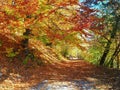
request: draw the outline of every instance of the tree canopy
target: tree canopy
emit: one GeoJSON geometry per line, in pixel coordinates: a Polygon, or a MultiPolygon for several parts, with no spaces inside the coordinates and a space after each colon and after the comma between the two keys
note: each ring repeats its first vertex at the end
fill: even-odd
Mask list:
{"type": "MultiPolygon", "coordinates": [[[[7,1],[1,1],[0,6],[0,35],[2,36],[0,40],[1,44],[1,49],[7,56],[12,57],[16,56],[23,55],[26,62],[29,58],[32,59],[37,57],[44,59],[43,61],[46,61],[46,53],[49,57],[47,60],[48,62],[52,60],[52,56],[56,58],[56,60],[61,57],[60,52],[65,54],[61,54],[65,57],[68,51],[67,49],[71,47],[76,47],[82,50],[85,50],[86,46],[82,45],[84,44],[89,44],[90,46],[94,45],[96,46],[100,46],[99,42],[104,42],[105,40],[106,44],[101,43],[101,45],[105,46],[101,51],[101,56],[99,56],[99,58],[101,57],[100,61],[100,65],[103,65],[107,56],[107,54],[110,50],[111,45],[115,46],[114,45],[114,43],[113,39],[117,40],[117,36],[119,33],[118,29],[119,19],[119,1],[114,1],[108,0],[110,1],[100,0],[83,0],[80,2],[76,0],[45,0],[11,0],[7,1]],[[51,50],[53,54],[51,56],[50,54],[49,50],[51,50]],[[91,43],[91,42],[96,40],[98,42],[91,43]],[[90,40],[91,37],[94,37],[93,40],[90,40]],[[4,44],[6,43],[11,43],[10,45],[4,44]],[[95,45],[95,43],[99,43],[99,44],[95,45]]],[[[115,51],[111,57],[111,58],[115,58],[119,54],[119,50],[115,51]]],[[[117,42],[117,49],[119,46],[119,40],[115,42],[117,42]]],[[[114,60],[109,58],[110,62],[108,61],[109,63],[114,60]]]]}

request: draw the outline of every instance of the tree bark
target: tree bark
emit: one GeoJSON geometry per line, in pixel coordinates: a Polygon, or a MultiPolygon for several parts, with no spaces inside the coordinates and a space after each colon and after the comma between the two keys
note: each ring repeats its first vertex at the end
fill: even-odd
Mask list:
{"type": "Polygon", "coordinates": [[[118,53],[117,60],[117,69],[119,69],[120,60],[119,59],[119,55],[118,53]]]}
{"type": "Polygon", "coordinates": [[[114,60],[118,55],[120,51],[120,43],[119,43],[116,48],[112,56],[111,55],[110,63],[110,67],[113,68],[113,62],[114,60]]]}
{"type": "Polygon", "coordinates": [[[24,38],[21,42],[22,50],[26,57],[29,53],[29,49],[28,47],[29,41],[29,37],[31,33],[31,30],[30,29],[26,29],[26,30],[23,34],[24,38]]]}
{"type": "Polygon", "coordinates": [[[112,43],[112,39],[114,39],[116,35],[117,31],[118,24],[119,20],[119,17],[117,15],[115,18],[116,23],[115,21],[115,24],[113,26],[113,30],[111,32],[110,39],[107,43],[105,49],[101,58],[100,57],[100,61],[99,65],[103,65],[110,50],[110,47],[112,43]]]}

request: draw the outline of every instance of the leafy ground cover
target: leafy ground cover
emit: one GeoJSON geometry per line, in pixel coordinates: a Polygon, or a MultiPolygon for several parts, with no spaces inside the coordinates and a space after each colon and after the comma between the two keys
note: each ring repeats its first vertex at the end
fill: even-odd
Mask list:
{"type": "MultiPolygon", "coordinates": [[[[100,88],[108,88],[120,89],[119,85],[120,79],[120,71],[115,69],[110,69],[103,67],[93,65],[90,63],[86,61],[82,60],[59,60],[61,61],[56,60],[56,56],[54,52],[52,52],[52,50],[48,48],[49,49],[44,48],[41,43],[34,43],[32,40],[33,44],[32,46],[37,45],[42,48],[40,50],[36,51],[37,55],[41,55],[49,57],[48,58],[48,60],[55,61],[57,62],[51,63],[50,63],[38,65],[35,61],[30,60],[27,64],[23,64],[23,61],[18,58],[21,56],[21,59],[24,58],[24,54],[22,52],[19,57],[16,57],[13,59],[9,57],[6,57],[5,47],[3,46],[7,46],[7,48],[13,47],[13,46],[17,48],[18,45],[17,44],[7,37],[5,39],[5,35],[3,39],[2,33],[0,37],[3,42],[2,41],[2,45],[0,48],[0,86],[0,90],[5,90],[3,89],[10,90],[29,90],[28,88],[32,87],[45,80],[47,80],[51,82],[51,80],[56,81],[64,81],[64,82],[68,81],[81,80],[85,80],[97,83],[95,85],[100,88]]],[[[38,49],[40,48],[36,47],[34,48],[38,49]]],[[[42,59],[46,58],[47,57],[43,57],[42,59]]]]}
{"type": "Polygon", "coordinates": [[[79,2],[75,0],[46,0],[48,1],[42,0],[2,0],[0,3],[0,90],[4,89],[11,90],[29,90],[30,88],[35,86],[47,80],[46,84],[51,85],[55,85],[59,86],[63,83],[66,83],[66,85],[74,81],[78,82],[82,80],[85,81],[95,82],[94,86],[99,88],[103,90],[103,89],[107,90],[111,89],[120,90],[120,85],[119,87],[120,79],[120,73],[119,69],[120,61],[120,39],[119,35],[120,7],[119,9],[120,4],[120,0],[108,0],[106,3],[106,0],[79,0],[79,2]],[[68,60],[65,58],[71,58],[77,57],[81,58],[85,57],[84,60],[68,60]],[[69,48],[73,49],[77,48],[75,52],[72,52],[69,48]],[[89,63],[90,61],[97,65],[96,66],[89,63]],[[78,48],[79,52],[76,52],[78,48]],[[110,68],[104,68],[108,66],[110,68]],[[112,69],[116,67],[118,69],[112,69]],[[54,84],[48,84],[52,82],[54,84]]]}
{"type": "Polygon", "coordinates": [[[1,90],[3,89],[1,88],[8,88],[8,90],[17,90],[25,89],[27,90],[28,87],[31,87],[38,84],[39,83],[45,80],[53,80],[62,81],[79,80],[89,80],[94,82],[94,81],[98,83],[98,88],[100,84],[102,89],[103,88],[105,88],[101,86],[103,85],[110,86],[110,88],[115,88],[115,90],[120,88],[119,86],[120,78],[119,79],[120,72],[119,70],[111,69],[95,66],[83,60],[69,61],[65,61],[58,64],[49,64],[38,66],[34,64],[36,63],[30,62],[26,65],[23,65],[19,60],[13,61],[15,62],[10,62],[2,56],[0,56],[0,63],[2,76],[1,74],[0,79],[1,79],[0,86],[1,90]],[[98,81],[95,81],[96,80],[98,81]]]}

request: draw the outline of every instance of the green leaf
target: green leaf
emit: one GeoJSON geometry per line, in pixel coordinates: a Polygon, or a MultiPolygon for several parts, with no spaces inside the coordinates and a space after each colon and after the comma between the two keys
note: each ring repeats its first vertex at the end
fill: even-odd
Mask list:
{"type": "Polygon", "coordinates": [[[28,60],[30,59],[29,54],[28,57],[27,55],[23,61],[23,64],[27,64],[28,60]]]}
{"type": "Polygon", "coordinates": [[[13,48],[6,48],[6,56],[11,58],[16,56],[19,52],[15,52],[14,53],[13,48]]]}

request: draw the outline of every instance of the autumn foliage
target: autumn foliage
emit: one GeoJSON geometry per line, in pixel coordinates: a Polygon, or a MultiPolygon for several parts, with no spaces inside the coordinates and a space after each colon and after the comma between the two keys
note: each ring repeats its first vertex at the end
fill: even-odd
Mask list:
{"type": "MultiPolygon", "coordinates": [[[[76,33],[75,35],[78,33],[82,35],[83,33],[86,37],[87,36],[91,35],[87,33],[83,30],[90,30],[96,33],[104,27],[99,23],[103,21],[103,19],[97,17],[95,13],[98,12],[98,11],[91,9],[85,6],[81,3],[80,3],[76,0],[12,0],[7,3],[3,4],[2,2],[0,5],[0,35],[4,36],[2,37],[6,37],[10,40],[13,40],[16,44],[20,50],[21,51],[25,51],[23,50],[22,49],[28,48],[29,47],[31,49],[33,46],[35,50],[34,54],[36,51],[37,53],[37,57],[42,56],[42,57],[46,57],[48,56],[43,55],[43,56],[41,54],[41,53],[44,54],[42,50],[47,50],[49,53],[48,46],[46,49],[46,45],[41,41],[38,39],[45,37],[48,43],[56,44],[56,41],[60,41],[63,40],[67,43],[71,43],[69,38],[68,37],[72,34],[76,33]],[[28,40],[27,44],[29,44],[24,48],[22,48],[21,50],[21,46],[22,40],[28,40]],[[32,30],[29,32],[31,33],[26,36],[23,34],[27,31],[25,30],[32,30]],[[43,49],[39,49],[43,47],[42,46],[44,47],[43,49]],[[36,45],[36,43],[40,43],[36,45]],[[41,46],[40,46],[38,45],[43,45],[41,46]]],[[[74,44],[78,45],[81,43],[77,42],[73,42],[74,44]]],[[[52,53],[54,54],[53,56],[56,57],[54,50],[52,53]]],[[[6,42],[3,40],[0,37],[1,41],[4,41],[4,43],[6,42]]],[[[49,58],[48,59],[48,61],[53,59],[49,58]]],[[[15,48],[15,46],[13,46],[10,48],[15,48]]],[[[79,38],[75,38],[75,39],[80,40],[79,38]]],[[[47,55],[50,57],[52,57],[51,55],[47,55]]],[[[7,44],[5,47],[8,48],[7,44]]],[[[34,52],[30,50],[31,53],[32,52],[33,53],[34,52]]],[[[19,50],[17,50],[18,53],[19,50]]],[[[51,48],[50,46],[49,49],[51,48]]]]}

